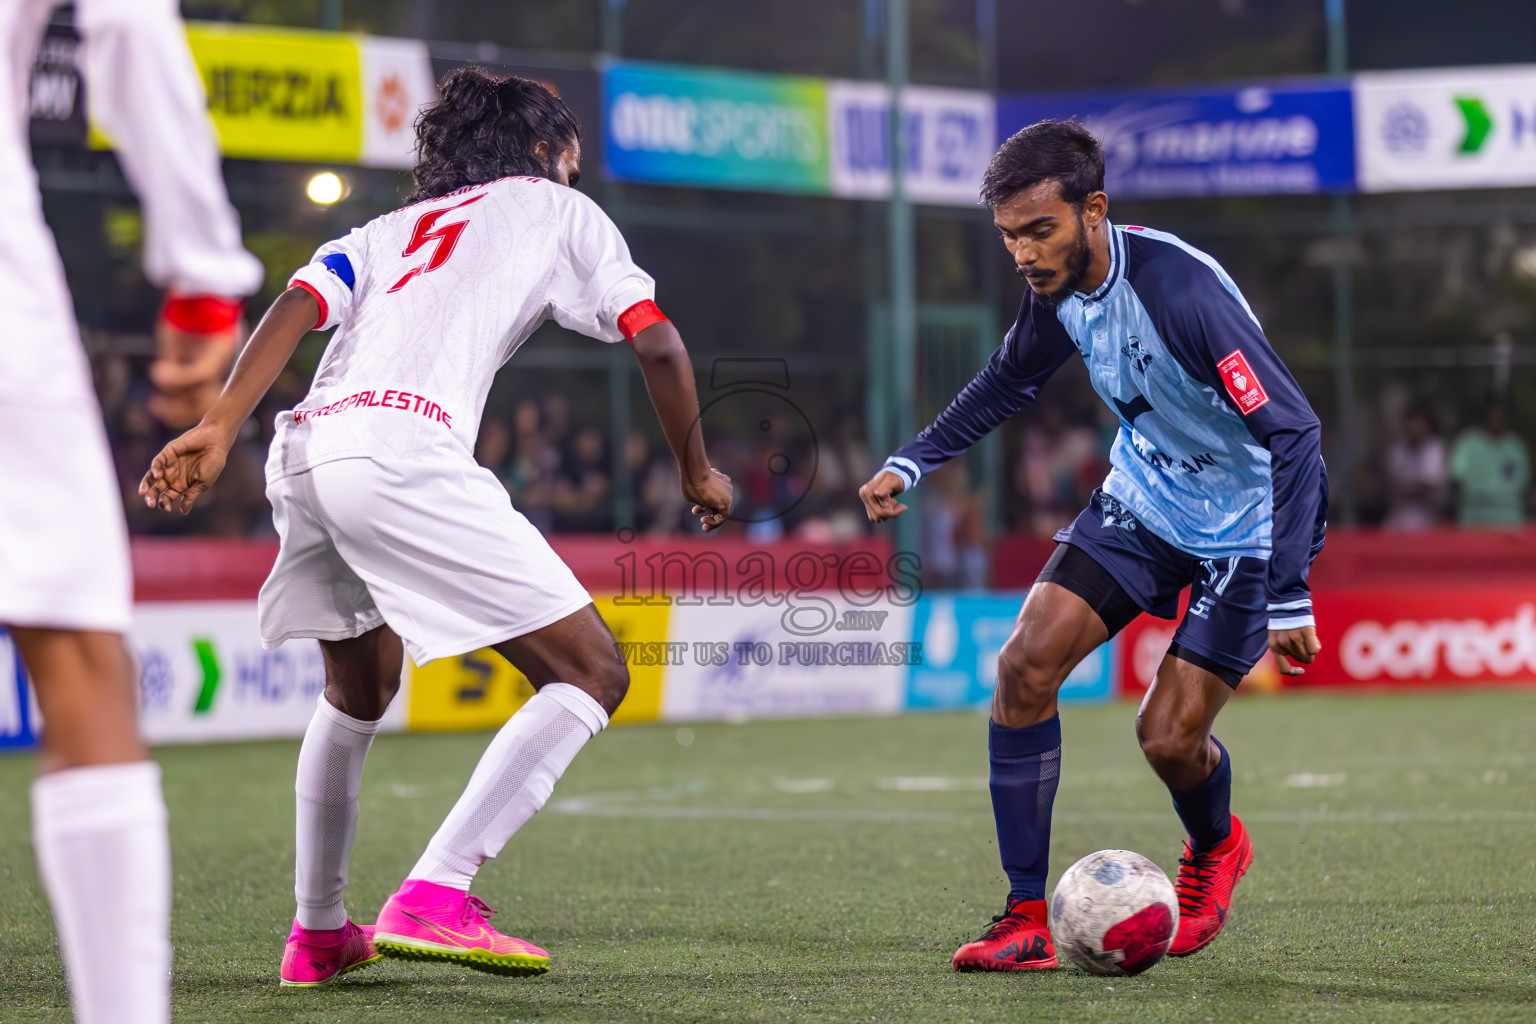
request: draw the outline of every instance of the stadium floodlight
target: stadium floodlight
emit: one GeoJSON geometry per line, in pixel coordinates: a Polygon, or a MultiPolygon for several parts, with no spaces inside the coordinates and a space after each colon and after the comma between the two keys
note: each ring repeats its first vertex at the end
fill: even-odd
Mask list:
{"type": "Polygon", "coordinates": [[[343,198],[347,190],[344,180],[333,172],[328,171],[315,174],[307,183],[306,192],[309,199],[318,205],[331,205],[343,198]]]}

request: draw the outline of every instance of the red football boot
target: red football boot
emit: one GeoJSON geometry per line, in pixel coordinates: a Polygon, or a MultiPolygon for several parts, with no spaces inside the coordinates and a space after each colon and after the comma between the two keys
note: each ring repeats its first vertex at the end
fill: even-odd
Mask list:
{"type": "Polygon", "coordinates": [[[1046,900],[1016,900],[1009,904],[1005,913],[994,917],[992,927],[978,940],[965,944],[955,954],[952,962],[955,971],[1003,971],[1054,968],[1059,966],[1048,927],[1046,900]]]}
{"type": "Polygon", "coordinates": [[[1177,931],[1167,955],[1187,956],[1203,948],[1215,939],[1225,924],[1236,884],[1245,874],[1253,859],[1253,847],[1245,828],[1237,817],[1232,815],[1232,834],[1212,850],[1202,853],[1193,853],[1187,840],[1175,884],[1180,910],[1177,931]]]}

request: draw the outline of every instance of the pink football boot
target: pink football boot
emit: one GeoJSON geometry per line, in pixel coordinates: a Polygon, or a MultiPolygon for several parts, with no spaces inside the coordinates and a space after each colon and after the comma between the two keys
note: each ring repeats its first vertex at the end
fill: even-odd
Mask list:
{"type": "Polygon", "coordinates": [[[449,961],[480,971],[507,976],[525,976],[545,973],[550,967],[549,953],[523,940],[502,934],[490,927],[486,918],[494,912],[482,900],[456,888],[409,878],[382,908],[375,928],[374,945],[380,954],[407,959],[449,961]]]}
{"type": "Polygon", "coordinates": [[[348,920],[342,929],[326,930],[304,929],[295,921],[287,942],[280,972],[280,985],[288,987],[319,987],[332,984],[340,975],[377,963],[383,959],[372,946],[373,926],[359,926],[348,920]]]}

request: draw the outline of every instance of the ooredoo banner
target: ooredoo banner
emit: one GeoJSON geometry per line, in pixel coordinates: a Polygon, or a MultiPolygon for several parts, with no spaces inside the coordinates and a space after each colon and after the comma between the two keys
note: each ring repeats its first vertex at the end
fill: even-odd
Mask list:
{"type": "MultiPolygon", "coordinates": [[[[1313,595],[1322,651],[1303,676],[1282,676],[1268,654],[1243,683],[1258,690],[1285,687],[1408,686],[1427,687],[1536,683],[1536,587],[1466,587],[1329,590],[1313,595]]],[[[1127,692],[1139,692],[1150,686],[1178,623],[1143,615],[1122,633],[1122,680],[1127,692]]]]}

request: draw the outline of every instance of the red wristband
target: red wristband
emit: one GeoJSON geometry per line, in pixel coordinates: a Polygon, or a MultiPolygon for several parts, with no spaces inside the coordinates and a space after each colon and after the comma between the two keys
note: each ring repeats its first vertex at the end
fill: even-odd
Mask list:
{"type": "Polygon", "coordinates": [[[618,319],[617,324],[626,341],[633,342],[635,336],[643,330],[659,322],[668,320],[652,300],[643,300],[629,307],[618,319]]]}
{"type": "Polygon", "coordinates": [[[226,332],[234,328],[243,310],[242,300],[210,295],[186,295],[168,294],[161,311],[161,318],[170,325],[185,332],[197,334],[216,334],[226,332]]]}

